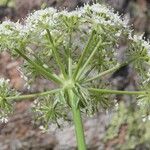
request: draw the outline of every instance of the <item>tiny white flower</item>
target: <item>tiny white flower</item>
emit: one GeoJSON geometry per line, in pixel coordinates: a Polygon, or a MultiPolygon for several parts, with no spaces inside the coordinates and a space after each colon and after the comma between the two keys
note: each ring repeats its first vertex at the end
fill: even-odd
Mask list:
{"type": "Polygon", "coordinates": [[[78,10],[73,11],[69,12],[66,10],[62,11],[58,14],[61,15],[68,17],[81,17],[82,15],[82,11],[78,10]]]}
{"type": "Polygon", "coordinates": [[[40,125],[42,126],[39,126],[39,130],[40,129],[44,131],[45,130],[44,126],[40,125]]]}
{"type": "Polygon", "coordinates": [[[110,11],[106,6],[98,4],[95,4],[91,6],[91,10],[98,13],[108,13],[110,11]]]}
{"type": "Polygon", "coordinates": [[[132,36],[130,32],[128,38],[136,43],[140,43],[147,51],[148,49],[148,53],[150,53],[150,42],[149,41],[145,41],[143,37],[143,34],[139,35],[134,35],[132,36]]]}
{"type": "Polygon", "coordinates": [[[145,122],[146,121],[146,117],[142,118],[142,121],[145,122]]]}
{"type": "Polygon", "coordinates": [[[5,123],[9,122],[8,121],[8,118],[6,117],[2,117],[1,119],[0,117],[0,122],[5,123]]]}
{"type": "Polygon", "coordinates": [[[10,80],[8,79],[0,78],[0,86],[3,86],[5,84],[9,84],[10,80]]]}
{"type": "Polygon", "coordinates": [[[122,32],[120,29],[115,35],[116,37],[120,37],[122,32]]]}

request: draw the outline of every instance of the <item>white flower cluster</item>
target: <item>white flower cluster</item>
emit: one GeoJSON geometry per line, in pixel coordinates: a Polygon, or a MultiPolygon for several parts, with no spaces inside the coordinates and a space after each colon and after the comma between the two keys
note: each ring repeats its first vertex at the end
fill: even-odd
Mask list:
{"type": "Polygon", "coordinates": [[[1,116],[0,116],[0,123],[2,122],[2,123],[7,123],[8,122],[8,117],[5,116],[5,114],[1,116]],[[5,116],[5,117],[4,116],[5,116]]]}
{"type": "Polygon", "coordinates": [[[0,78],[0,102],[4,99],[9,96],[19,95],[19,93],[15,91],[15,90],[11,88],[10,84],[10,80],[8,79],[0,78]]]}
{"type": "Polygon", "coordinates": [[[18,22],[15,23],[10,21],[9,19],[8,21],[4,21],[1,25],[0,23],[0,37],[6,36],[12,38],[10,37],[14,37],[18,38],[23,39],[23,37],[25,37],[28,33],[29,35],[29,31],[27,27],[28,26],[25,26],[18,22]]]}
{"type": "Polygon", "coordinates": [[[148,52],[150,55],[150,42],[149,41],[145,41],[143,35],[133,35],[132,37],[131,32],[128,37],[129,37],[129,39],[138,44],[142,44],[140,45],[145,48],[148,52]]]}
{"type": "Polygon", "coordinates": [[[8,118],[7,120],[7,115],[12,112],[13,105],[15,102],[14,103],[11,101],[7,99],[8,97],[15,96],[19,95],[19,93],[10,87],[10,83],[9,85],[10,80],[7,79],[7,80],[3,78],[0,78],[0,122],[7,122],[8,118]],[[11,104],[9,103],[11,102],[11,104]]]}
{"type": "Polygon", "coordinates": [[[8,86],[10,81],[8,78],[7,80],[3,78],[0,78],[0,87],[1,89],[4,85],[8,86]]]}
{"type": "Polygon", "coordinates": [[[47,9],[35,11],[34,13],[30,14],[29,15],[25,21],[25,25],[27,28],[29,32],[35,30],[36,30],[41,27],[40,26],[44,28],[45,27],[49,28],[55,25],[55,24],[57,20],[55,19],[57,15],[55,14],[57,14],[57,10],[53,8],[45,8],[47,9]]]}
{"type": "Polygon", "coordinates": [[[9,36],[9,35],[13,34],[18,31],[19,33],[22,29],[22,25],[18,22],[15,23],[10,21],[9,19],[8,21],[4,21],[1,25],[0,23],[0,35],[5,35],[9,36]]]}
{"type": "MultiPolygon", "coordinates": [[[[69,36],[69,32],[72,31],[73,38],[72,42],[73,50],[77,49],[81,50],[85,45],[90,35],[92,30],[95,29],[97,33],[102,35],[106,41],[101,40],[104,42],[111,42],[116,40],[125,32],[129,34],[129,38],[134,42],[139,43],[139,42],[149,51],[150,46],[149,42],[147,42],[140,37],[135,35],[131,37],[127,21],[123,20],[117,13],[114,13],[114,10],[104,5],[99,4],[95,4],[91,5],[86,4],[83,8],[79,8],[74,11],[70,12],[66,10],[60,12],[53,8],[47,8],[43,10],[39,10],[32,13],[28,15],[28,16],[24,22],[24,25],[18,22],[14,23],[10,21],[6,21],[0,24],[0,50],[3,50],[7,48],[11,50],[17,48],[22,50],[26,50],[28,53],[27,47],[34,46],[36,47],[36,53],[40,53],[45,50],[50,49],[50,46],[48,46],[48,41],[45,36],[46,32],[45,29],[49,29],[55,41],[59,42],[55,44],[58,46],[57,49],[62,50],[62,47],[67,47],[69,36]],[[72,29],[70,31],[69,29],[71,25],[72,29]],[[41,51],[39,51],[38,46],[40,47],[41,51]],[[45,45],[44,44],[48,47],[41,47],[45,45]]],[[[115,44],[109,45],[110,47],[114,45],[115,44]]]]}
{"type": "Polygon", "coordinates": [[[8,89],[9,84],[9,80],[5,80],[4,78],[0,78],[0,122],[2,122],[6,123],[8,120],[6,116],[5,110],[4,110],[6,106],[7,108],[7,104],[5,103],[7,103],[5,99],[9,92],[9,87],[8,89]]]}
{"type": "MultiPolygon", "coordinates": [[[[65,10],[66,11],[58,12],[56,9],[52,8],[47,8],[43,10],[39,10],[29,15],[25,21],[24,25],[18,22],[14,23],[10,21],[6,21],[1,24],[0,25],[0,39],[4,38],[4,34],[5,36],[6,40],[11,40],[18,39],[19,43],[21,40],[28,39],[30,34],[32,36],[34,31],[40,35],[42,34],[45,28],[49,28],[51,30],[60,30],[64,31],[63,30],[62,28],[61,30],[59,25],[64,21],[60,18],[60,16],[71,17],[75,16],[80,18],[81,20],[78,21],[84,20],[82,23],[84,26],[85,22],[89,22],[89,17],[90,19],[91,27],[93,22],[94,26],[95,24],[100,25],[100,24],[109,25],[122,25],[122,27],[126,27],[127,23],[121,19],[119,15],[114,13],[115,12],[111,9],[110,9],[103,5],[98,4],[94,4],[90,7],[87,3],[83,8],[78,9],[75,11],[69,12],[65,10]],[[89,15],[89,11],[90,9],[91,13],[89,15]],[[6,38],[6,36],[10,37],[6,38]]],[[[8,45],[9,47],[9,42],[8,45]]]]}
{"type": "Polygon", "coordinates": [[[15,48],[21,45],[24,41],[25,40],[29,39],[27,38],[30,33],[30,31],[29,33],[27,29],[26,31],[26,26],[23,25],[18,22],[15,23],[10,21],[9,19],[8,21],[4,21],[1,25],[0,23],[0,51],[2,51],[6,49],[6,48],[11,49],[15,48]]]}
{"type": "Polygon", "coordinates": [[[122,20],[120,16],[116,13],[115,14],[113,9],[108,7],[104,5],[96,4],[95,4],[91,6],[87,5],[85,5],[84,10],[85,13],[88,13],[86,12],[90,10],[91,12],[92,10],[93,18],[92,16],[93,21],[94,21],[101,24],[108,25],[114,25],[112,26],[116,25],[118,26],[121,25],[123,27],[128,27],[128,21],[126,20],[122,20]]]}
{"type": "Polygon", "coordinates": [[[8,86],[9,88],[9,81],[11,81],[7,79],[6,81],[4,78],[0,78],[0,100],[2,100],[6,95],[9,91],[8,86]]]}

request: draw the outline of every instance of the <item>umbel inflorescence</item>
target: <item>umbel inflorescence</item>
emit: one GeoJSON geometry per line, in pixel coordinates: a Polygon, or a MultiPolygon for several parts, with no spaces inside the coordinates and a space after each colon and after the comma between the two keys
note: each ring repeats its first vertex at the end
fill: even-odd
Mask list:
{"type": "MultiPolygon", "coordinates": [[[[33,80],[39,75],[53,82],[57,85],[58,89],[52,89],[48,91],[40,93],[21,96],[12,97],[12,99],[20,99],[38,97],[39,102],[37,110],[43,115],[44,119],[48,122],[53,119],[60,117],[66,118],[68,112],[72,107],[73,116],[77,132],[83,127],[77,125],[81,123],[80,113],[80,109],[90,115],[95,112],[100,104],[110,104],[109,94],[125,94],[142,95],[142,99],[149,94],[149,62],[150,58],[149,56],[150,44],[144,40],[142,36],[135,35],[128,25],[126,20],[121,19],[121,17],[110,8],[103,5],[97,4],[90,5],[86,4],[83,8],[79,8],[69,13],[67,10],[61,11],[51,8],[36,11],[28,16],[24,21],[24,23],[17,22],[5,21],[0,25],[0,51],[8,50],[14,57],[22,56],[25,61],[23,68],[28,79],[33,80]],[[110,74],[122,66],[126,65],[131,63],[135,69],[139,73],[140,81],[139,89],[143,91],[115,91],[110,89],[109,85],[103,76],[110,74]],[[122,39],[126,40],[127,46],[126,51],[127,59],[123,62],[119,64],[116,58],[118,44],[119,45],[122,39]],[[65,111],[62,113],[62,109],[65,111]]],[[[11,95],[5,93],[4,97],[0,96],[0,101],[11,100],[11,95]]],[[[79,147],[83,149],[84,142],[79,140],[79,147]]],[[[77,136],[78,139],[83,137],[77,136]]]]}

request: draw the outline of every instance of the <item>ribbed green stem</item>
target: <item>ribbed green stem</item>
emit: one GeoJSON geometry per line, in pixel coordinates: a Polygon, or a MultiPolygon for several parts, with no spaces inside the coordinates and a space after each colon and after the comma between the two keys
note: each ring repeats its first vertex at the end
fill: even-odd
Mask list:
{"type": "Polygon", "coordinates": [[[84,58],[85,57],[87,52],[89,49],[89,47],[93,38],[95,31],[93,30],[89,39],[86,45],[83,50],[82,54],[79,59],[77,66],[77,67],[73,76],[74,80],[75,78],[76,77],[83,62],[84,58]]]}
{"type": "Polygon", "coordinates": [[[116,70],[119,69],[119,68],[129,64],[137,60],[137,59],[141,59],[140,56],[139,58],[135,58],[130,60],[129,61],[122,64],[118,64],[114,67],[110,69],[100,73],[100,74],[97,75],[91,78],[84,81],[84,83],[85,83],[95,80],[108,74],[111,73],[116,70]]]}
{"type": "Polygon", "coordinates": [[[120,68],[122,65],[118,65],[120,64],[117,65],[114,67],[99,74],[91,78],[84,81],[84,83],[86,83],[94,80],[106,75],[120,68]]]}
{"type": "Polygon", "coordinates": [[[55,44],[51,35],[50,31],[47,29],[46,29],[50,43],[51,44],[53,53],[57,64],[58,64],[59,68],[61,71],[65,79],[66,77],[67,79],[67,73],[66,75],[65,69],[62,62],[61,61],[61,57],[60,59],[59,54],[55,46],[55,44]]]}
{"type": "Polygon", "coordinates": [[[83,125],[81,117],[81,114],[79,106],[76,106],[77,102],[77,98],[75,94],[74,94],[72,90],[68,90],[69,99],[71,104],[72,109],[73,117],[75,128],[77,142],[78,148],[78,150],[86,150],[85,138],[84,134],[83,125]]]}
{"type": "Polygon", "coordinates": [[[39,73],[40,74],[49,79],[55,82],[56,83],[62,84],[62,83],[61,79],[57,76],[58,75],[52,74],[46,70],[43,66],[41,66],[34,62],[30,59],[24,54],[19,50],[17,49],[14,50],[22,57],[30,64],[34,67],[36,68],[36,69],[39,73]]]}
{"type": "Polygon", "coordinates": [[[52,90],[44,92],[37,93],[25,95],[15,96],[7,97],[4,99],[8,100],[12,100],[19,101],[17,100],[27,99],[27,100],[31,98],[34,98],[39,96],[43,96],[51,94],[53,94],[60,91],[62,89],[56,89],[52,90]]]}
{"type": "Polygon", "coordinates": [[[133,95],[143,95],[147,93],[147,91],[123,91],[115,90],[103,89],[89,88],[88,89],[88,90],[94,93],[105,94],[120,94],[133,95]]]}
{"type": "Polygon", "coordinates": [[[69,40],[68,53],[68,74],[70,78],[72,75],[72,59],[71,50],[72,44],[71,46],[72,42],[72,33],[70,31],[69,40]]]}
{"type": "Polygon", "coordinates": [[[96,52],[100,46],[101,45],[101,41],[99,41],[94,49],[88,58],[85,62],[83,66],[79,71],[75,79],[78,80],[78,79],[87,66],[96,52]]]}
{"type": "Polygon", "coordinates": [[[72,75],[72,60],[70,56],[69,55],[68,62],[68,72],[70,78],[72,75]]]}

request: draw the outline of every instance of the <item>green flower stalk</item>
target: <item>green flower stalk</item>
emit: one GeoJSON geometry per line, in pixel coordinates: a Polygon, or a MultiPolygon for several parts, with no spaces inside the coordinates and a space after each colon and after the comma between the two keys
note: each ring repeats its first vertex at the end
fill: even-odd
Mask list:
{"type": "Polygon", "coordinates": [[[6,98],[13,96],[18,97],[19,95],[19,93],[9,87],[9,80],[4,80],[6,79],[2,78],[0,80],[0,120],[2,120],[6,121],[7,119],[7,114],[11,113],[11,112],[13,108],[13,104],[11,104],[9,100],[6,98]]]}
{"type": "Polygon", "coordinates": [[[87,115],[93,115],[101,103],[107,99],[107,103],[109,103],[109,94],[123,94],[139,96],[147,96],[149,91],[150,90],[144,88],[144,84],[149,78],[149,70],[143,64],[149,64],[149,54],[150,46],[149,42],[144,41],[142,37],[135,35],[130,29],[125,20],[124,20],[110,8],[99,4],[88,5],[87,3],[84,7],[71,12],[65,10],[60,12],[53,8],[48,8],[44,10],[40,10],[28,15],[27,19],[24,21],[24,25],[18,22],[4,21],[0,26],[0,51],[8,51],[15,57],[21,56],[25,61],[22,67],[25,74],[24,74],[34,82],[36,77],[40,76],[55,83],[58,89],[51,89],[45,92],[29,94],[30,95],[12,95],[5,89],[7,89],[3,83],[0,87],[2,95],[0,95],[0,109],[4,104],[6,109],[16,101],[31,98],[37,98],[39,104],[35,108],[39,114],[45,120],[47,125],[53,118],[57,123],[57,118],[62,117],[66,119],[69,111],[72,111],[76,134],[78,149],[81,150],[85,150],[86,148],[81,112],[86,112],[87,115]],[[122,66],[131,63],[142,77],[140,79],[142,91],[123,91],[111,90],[109,85],[104,81],[102,81],[103,77],[114,72],[122,66]],[[128,57],[126,61],[121,64],[118,64],[117,60],[114,56],[118,53],[116,49],[122,36],[124,38],[128,41],[126,52],[128,57]],[[46,99],[46,101],[40,101],[40,99],[46,99]]]}

